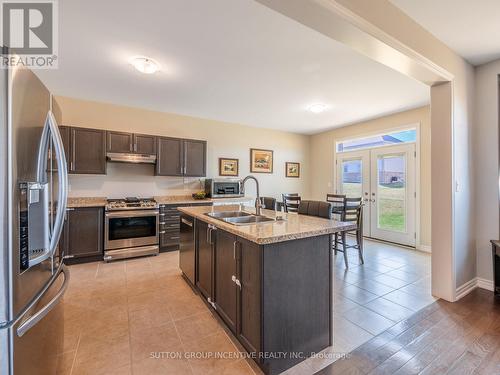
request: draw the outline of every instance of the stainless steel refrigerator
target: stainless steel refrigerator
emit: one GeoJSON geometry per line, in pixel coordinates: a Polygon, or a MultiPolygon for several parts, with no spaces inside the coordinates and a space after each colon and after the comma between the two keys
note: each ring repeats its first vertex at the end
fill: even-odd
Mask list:
{"type": "Polygon", "coordinates": [[[67,197],[67,169],[62,142],[51,107],[51,93],[31,70],[23,68],[0,70],[0,287],[0,374],[56,374],[57,355],[61,350],[63,335],[63,308],[61,300],[69,282],[69,273],[62,261],[62,254],[58,254],[58,243],[63,226],[67,197]]]}

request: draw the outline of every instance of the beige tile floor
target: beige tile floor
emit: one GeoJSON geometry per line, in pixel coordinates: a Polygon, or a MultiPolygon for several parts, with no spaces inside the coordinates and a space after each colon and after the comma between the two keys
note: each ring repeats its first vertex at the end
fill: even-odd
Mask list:
{"type": "MultiPolygon", "coordinates": [[[[178,252],[159,254],[159,256],[107,263],[92,263],[70,266],[71,280],[64,302],[65,308],[65,346],[59,357],[58,374],[135,374],[262,374],[254,363],[238,355],[243,349],[181,277],[178,265],[178,252]],[[211,357],[212,353],[231,353],[230,358],[216,359],[211,357]],[[170,353],[180,358],[169,358],[170,353]],[[194,353],[203,358],[194,358],[194,353]]],[[[367,241],[365,252],[365,266],[358,265],[354,252],[349,256],[351,267],[345,272],[341,253],[335,259],[335,303],[334,326],[335,345],[324,350],[325,358],[312,358],[287,371],[288,375],[312,374],[331,363],[341,354],[348,352],[433,300],[430,294],[430,259],[428,255],[394,246],[367,241]]]]}
{"type": "Polygon", "coordinates": [[[360,266],[356,250],[349,250],[349,269],[345,268],[342,253],[338,254],[335,259],[334,336],[334,351],[347,353],[377,335],[435,301],[431,294],[431,258],[429,254],[393,245],[365,240],[365,248],[364,252],[365,264],[360,266]]]}

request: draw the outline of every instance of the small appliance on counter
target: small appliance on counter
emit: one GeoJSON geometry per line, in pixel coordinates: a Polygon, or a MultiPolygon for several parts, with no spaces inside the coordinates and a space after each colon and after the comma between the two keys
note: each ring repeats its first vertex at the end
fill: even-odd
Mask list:
{"type": "Polygon", "coordinates": [[[242,191],[241,183],[241,179],[205,179],[205,192],[208,198],[228,198],[243,197],[244,195],[242,191]]]}
{"type": "Polygon", "coordinates": [[[159,204],[152,198],[143,198],[130,197],[123,199],[109,199],[105,208],[105,226],[104,259],[106,261],[148,255],[157,255],[159,252],[159,204]]]}

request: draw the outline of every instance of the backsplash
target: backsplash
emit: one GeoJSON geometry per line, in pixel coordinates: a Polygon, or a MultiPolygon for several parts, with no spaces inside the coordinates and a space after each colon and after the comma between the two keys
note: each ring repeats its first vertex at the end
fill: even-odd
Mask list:
{"type": "Polygon", "coordinates": [[[122,198],[128,196],[136,196],[145,197],[163,195],[188,195],[194,192],[201,190],[200,178],[167,177],[159,176],[154,176],[154,165],[114,163],[107,163],[107,175],[69,175],[69,182],[70,187],[69,194],[70,197],[81,197],[104,196],[110,198],[122,198]]]}

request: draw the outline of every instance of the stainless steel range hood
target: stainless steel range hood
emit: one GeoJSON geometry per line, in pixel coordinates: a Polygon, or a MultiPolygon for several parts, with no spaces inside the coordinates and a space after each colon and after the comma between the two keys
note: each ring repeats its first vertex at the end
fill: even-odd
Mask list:
{"type": "Polygon", "coordinates": [[[107,152],[107,160],[113,162],[131,163],[156,164],[156,155],[146,154],[119,153],[113,153],[107,152]]]}

